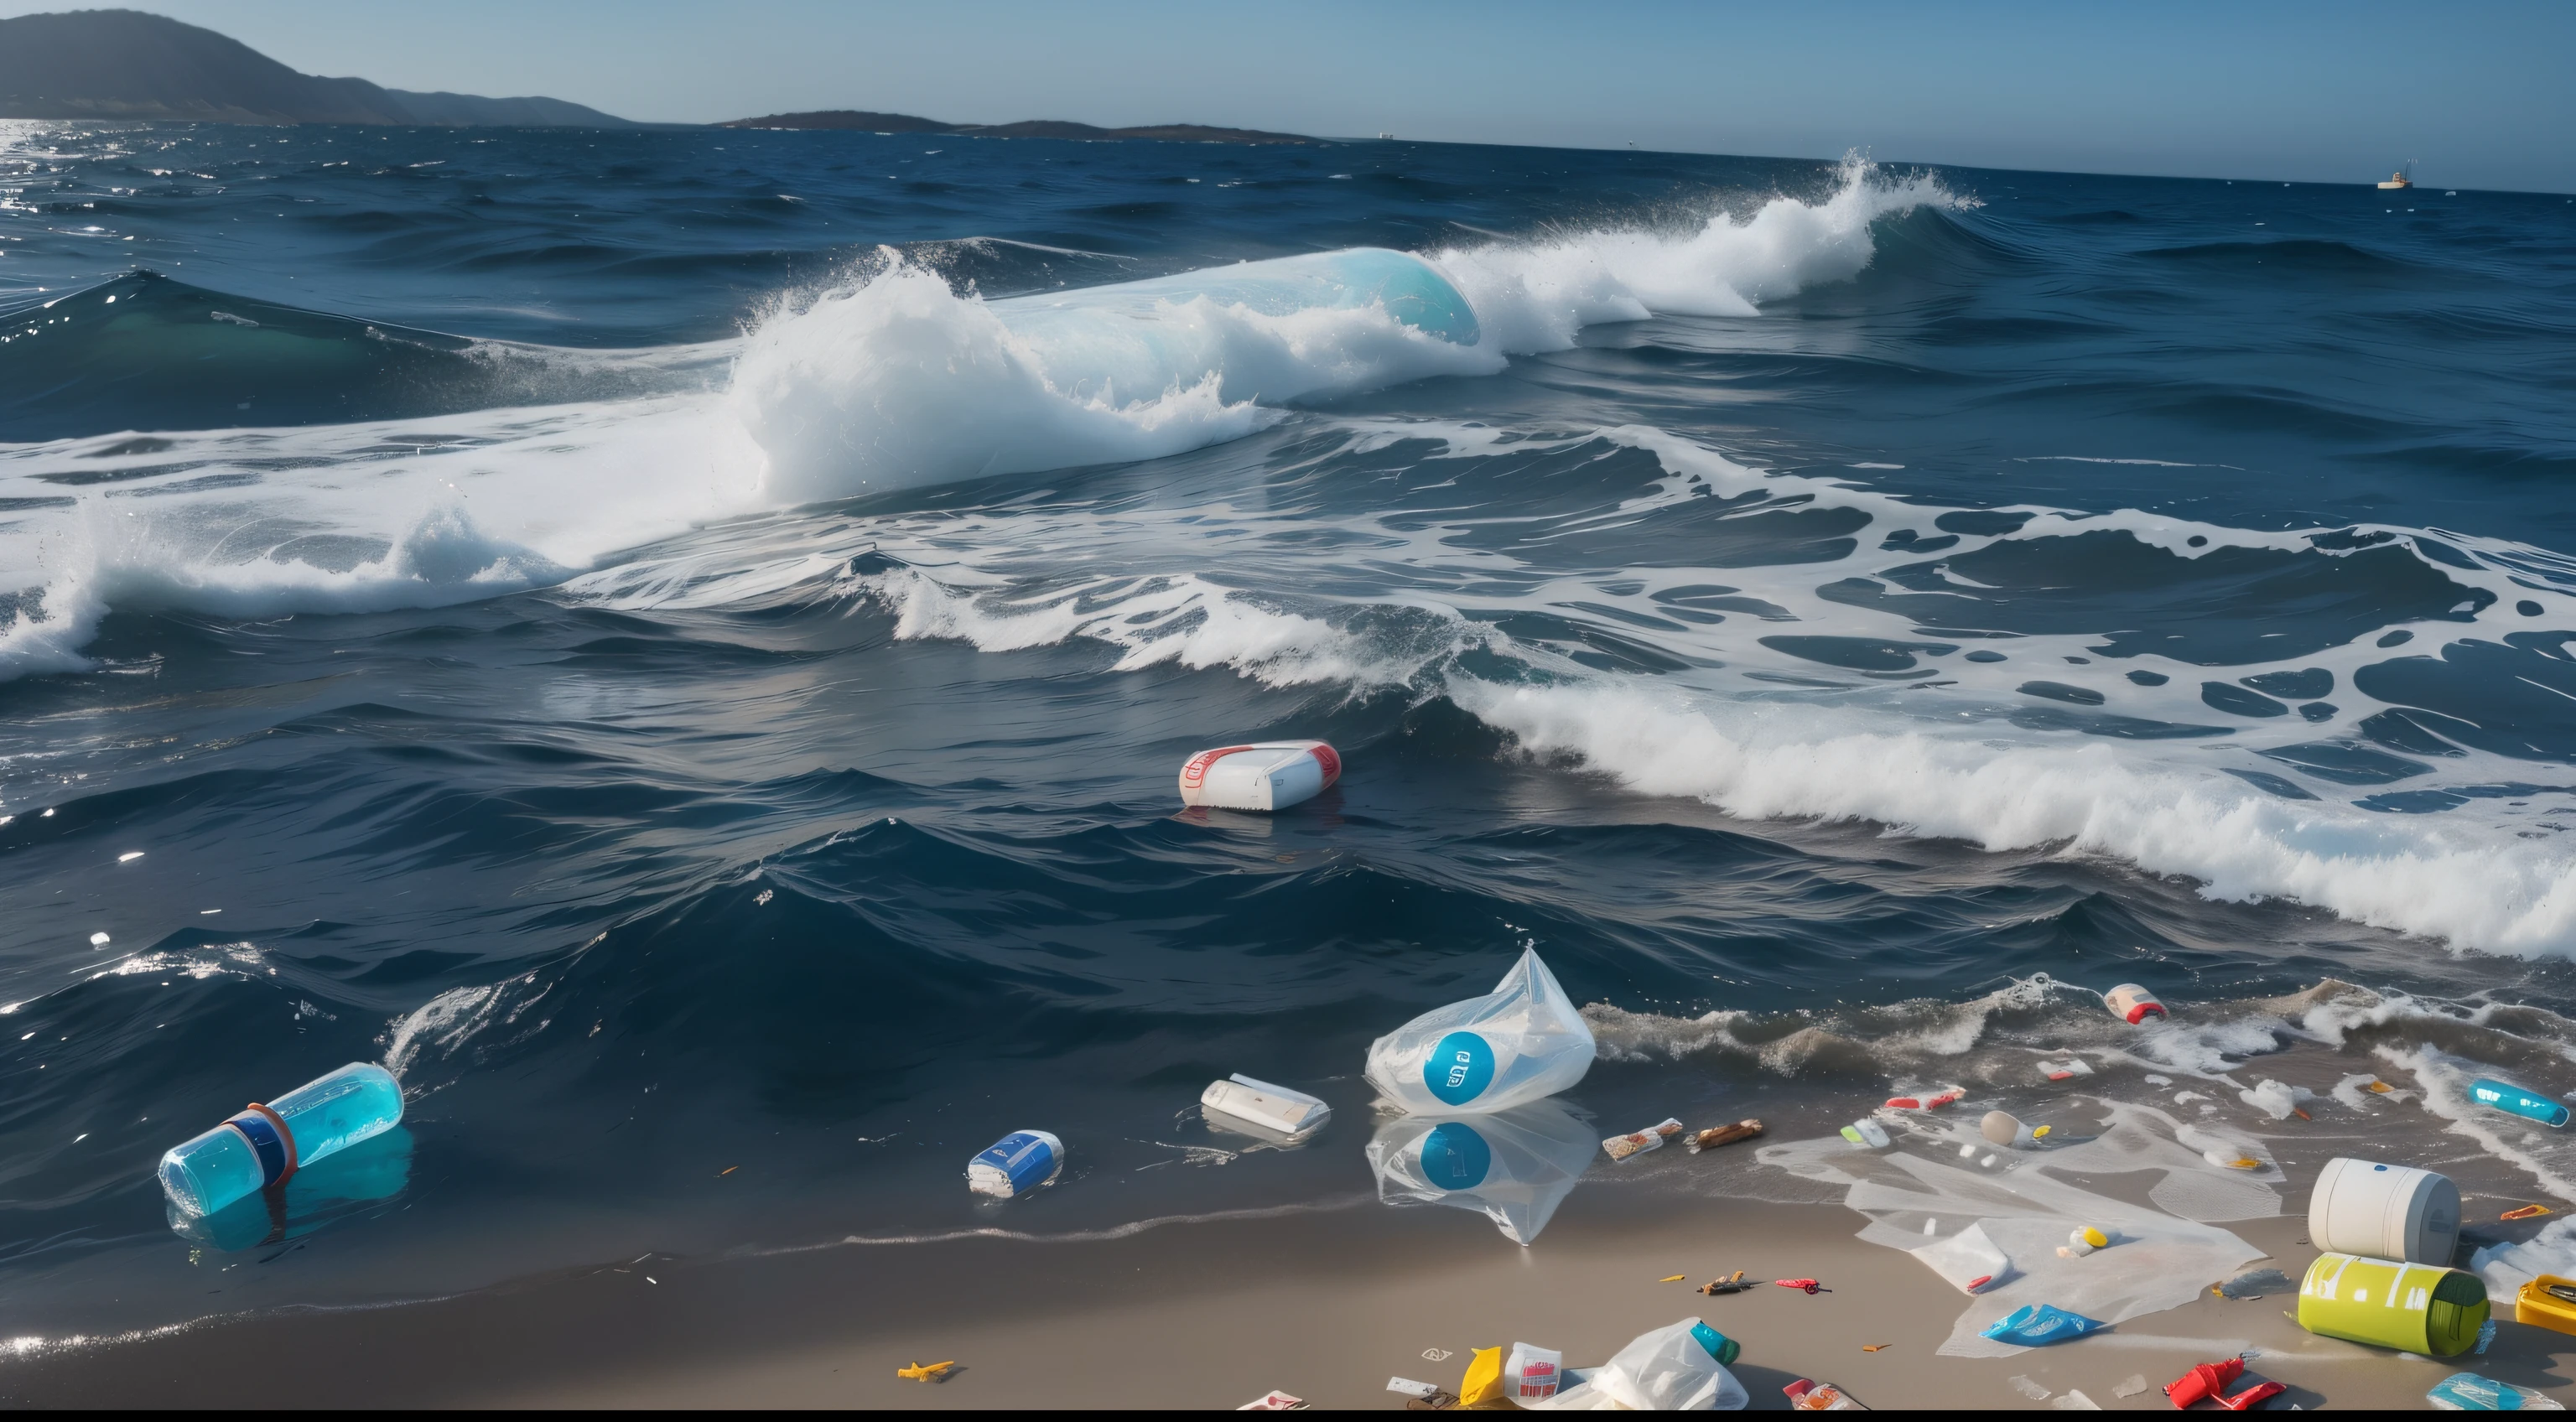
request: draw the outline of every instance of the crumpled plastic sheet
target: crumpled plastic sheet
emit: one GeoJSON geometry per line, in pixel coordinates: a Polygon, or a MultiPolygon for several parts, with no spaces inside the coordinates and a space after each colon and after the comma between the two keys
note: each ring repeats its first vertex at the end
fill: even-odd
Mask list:
{"type": "Polygon", "coordinates": [[[2469,1267],[2486,1283],[2490,1300],[2508,1311],[2521,1286],[2543,1273],[2563,1278],[2576,1278],[2576,1216],[2556,1218],[2527,1241],[2489,1246],[2475,1251],[2469,1267]]]}
{"type": "Polygon", "coordinates": [[[2006,1150],[1997,1168],[1981,1168],[1959,1152],[1975,1138],[1974,1122],[1906,1119],[1894,1150],[1858,1153],[1839,1137],[1770,1144],[1756,1158],[1810,1180],[1843,1186],[1847,1205],[1870,1219],[1858,1236],[1868,1242],[1914,1253],[1976,1225],[2009,1262],[2009,1272],[1968,1302],[1938,1352],[1955,1357],[2008,1357],[2027,1350],[1978,1336],[1981,1330],[2026,1304],[2046,1303],[2111,1324],[2190,1303],[2207,1285],[2265,1256],[2219,1222],[2278,1216],[2282,1205],[2273,1169],[2256,1174],[2212,1166],[2192,1138],[2204,1133],[2153,1107],[2106,1101],[2111,1119],[2098,1136],[2035,1150],[2006,1150]],[[2160,1172],[2144,1206],[2085,1187],[2075,1177],[2160,1172]],[[2054,1251],[2079,1224],[2113,1232],[2115,1244],[2086,1257],[2064,1258],[2054,1251]]]}

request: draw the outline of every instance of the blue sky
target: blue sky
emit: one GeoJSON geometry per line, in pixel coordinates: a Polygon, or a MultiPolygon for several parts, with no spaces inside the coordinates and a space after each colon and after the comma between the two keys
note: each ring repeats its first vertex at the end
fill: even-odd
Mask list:
{"type": "MultiPolygon", "coordinates": [[[[1887,160],[2090,171],[2362,182],[2412,158],[2428,185],[2576,191],[2576,3],[1988,3],[1902,4],[1855,0],[1760,4],[1290,3],[962,0],[889,5],[849,0],[162,0],[137,6],[220,30],[306,72],[363,76],[394,87],[563,97],[641,120],[708,121],[784,110],[849,107],[920,113],[957,122],[1061,117],[1103,124],[1190,121],[1337,135],[1378,133],[1443,140],[1813,156],[1862,147],[1887,160]]],[[[0,15],[65,7],[0,0],[0,15]]]]}

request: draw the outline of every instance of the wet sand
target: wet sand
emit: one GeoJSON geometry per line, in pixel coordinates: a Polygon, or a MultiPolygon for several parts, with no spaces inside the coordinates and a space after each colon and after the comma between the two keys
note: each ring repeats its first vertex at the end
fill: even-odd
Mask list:
{"type": "MultiPolygon", "coordinates": [[[[1615,1188],[1578,1192],[1532,1249],[1513,1245],[1467,1212],[1376,1205],[1166,1224],[1119,1237],[1067,1243],[984,1237],[898,1245],[846,1245],[757,1258],[624,1260],[440,1301],[343,1312],[288,1311],[207,1324],[145,1340],[54,1350],[0,1363],[0,1403],[48,1407],[195,1406],[212,1396],[316,1407],[1234,1407],[1276,1387],[1328,1408],[1401,1408],[1390,1375],[1456,1386],[1473,1348],[1525,1341],[1562,1350],[1571,1366],[1598,1363],[1636,1333],[1696,1314],[1744,1343],[1737,1371],[1759,1410],[1785,1407],[1781,1386],[1801,1376],[1839,1383],[1871,1407],[2048,1408],[2076,1390],[2103,1408],[2170,1406],[2157,1389],[2196,1363],[2257,1349],[2248,1374],[2290,1385],[2274,1407],[2419,1407],[2433,1382],[2462,1369],[2576,1398],[2576,1339],[2505,1321],[2490,1354],[2448,1362],[2410,1358],[2304,1334],[2287,1316],[2294,1299],[2200,1300],[2075,1342],[1999,1360],[1935,1356],[1967,1300],[1907,1255],[1853,1239],[1861,1218],[1842,1207],[1667,1199],[1615,1188]],[[1815,1295],[1774,1287],[1709,1299],[1694,1286],[1740,1267],[1752,1278],[1817,1277],[1832,1291],[1815,1295]],[[894,1370],[913,1360],[960,1364],[944,1383],[902,1381],[894,1370]],[[2114,1391],[2134,1376],[2149,1386],[2125,1399],[2114,1391]]],[[[2295,1279],[2313,1256],[2298,1215],[2229,1225],[2295,1279]]]]}

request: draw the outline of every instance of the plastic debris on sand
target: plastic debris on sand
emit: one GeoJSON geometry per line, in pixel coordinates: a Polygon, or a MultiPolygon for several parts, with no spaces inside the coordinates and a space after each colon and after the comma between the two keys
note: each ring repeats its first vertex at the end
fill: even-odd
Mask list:
{"type": "Polygon", "coordinates": [[[1981,1223],[1976,1223],[1945,1239],[1907,1251],[1950,1284],[1973,1296],[2012,1272],[2009,1256],[1989,1237],[1981,1223]]]}
{"type": "Polygon", "coordinates": [[[1819,1384],[1809,1379],[1801,1378],[1783,1387],[1783,1392],[1788,1398],[1792,1410],[1824,1411],[1867,1410],[1835,1384],[1819,1384]]]}
{"type": "Polygon", "coordinates": [[[1980,1335],[1990,1340],[2026,1347],[2044,1346],[2079,1339],[2105,1326],[2102,1322],[2043,1303],[2027,1304],[1982,1330],[1980,1335]]]}
{"type": "Polygon", "coordinates": [[[1758,1137],[1763,1134],[1764,1127],[1759,1120],[1748,1118],[1732,1125],[1705,1129],[1692,1137],[1687,1150],[1692,1154],[1758,1137]]]}
{"type": "Polygon", "coordinates": [[[1636,1154],[1660,1148],[1669,1140],[1680,1135],[1684,1128],[1679,1120],[1670,1118],[1645,1130],[1607,1138],[1602,1141],[1603,1148],[1614,1161],[1624,1160],[1636,1154]]]}
{"type": "Polygon", "coordinates": [[[915,1360],[911,1365],[897,1370],[897,1376],[902,1379],[926,1382],[942,1382],[957,1365],[954,1360],[925,1364],[915,1360]]]}
{"type": "Polygon", "coordinates": [[[2462,1371],[2445,1378],[2426,1393],[2426,1400],[2437,1410],[2565,1410],[2563,1404],[2544,1392],[2487,1379],[2462,1371]]]}
{"type": "Polygon", "coordinates": [[[1841,1128],[1840,1134],[1854,1146],[1865,1149],[1886,1149],[1891,1145],[1891,1139],[1886,1130],[1874,1121],[1865,1118],[1841,1128]]]}

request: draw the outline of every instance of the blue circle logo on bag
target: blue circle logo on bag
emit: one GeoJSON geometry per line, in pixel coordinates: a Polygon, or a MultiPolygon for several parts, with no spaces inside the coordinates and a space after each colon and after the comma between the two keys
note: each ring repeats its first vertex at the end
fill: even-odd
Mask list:
{"type": "Polygon", "coordinates": [[[1432,1049],[1423,1068],[1424,1085],[1438,1101],[1454,1106],[1464,1105],[1479,1096],[1491,1082],[1495,1069],[1495,1054],[1482,1037],[1469,1031],[1447,1033],[1432,1049]]]}
{"type": "Polygon", "coordinates": [[[1483,1181],[1491,1167],[1491,1148],[1473,1129],[1461,1123],[1449,1122],[1438,1126],[1424,1138],[1421,1148],[1421,1161],[1426,1179],[1439,1188],[1453,1191],[1472,1188],[1483,1181]]]}

